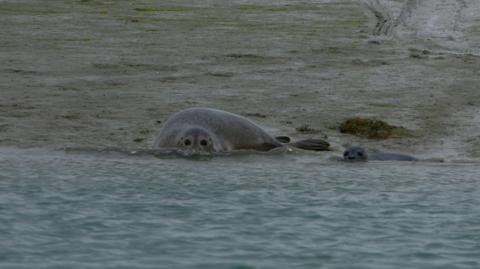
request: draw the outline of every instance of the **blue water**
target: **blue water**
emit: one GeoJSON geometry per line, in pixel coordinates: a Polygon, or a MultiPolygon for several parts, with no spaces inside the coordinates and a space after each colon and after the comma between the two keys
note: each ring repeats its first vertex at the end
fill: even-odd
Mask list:
{"type": "Polygon", "coordinates": [[[325,160],[321,154],[294,154],[225,156],[206,160],[94,154],[70,154],[59,152],[0,149],[0,268],[480,268],[480,167],[474,164],[416,163],[344,163],[325,160]]]}

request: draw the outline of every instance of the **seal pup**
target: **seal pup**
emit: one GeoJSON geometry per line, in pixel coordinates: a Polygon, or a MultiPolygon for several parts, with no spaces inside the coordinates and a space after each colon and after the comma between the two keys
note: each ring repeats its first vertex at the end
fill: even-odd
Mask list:
{"type": "Polygon", "coordinates": [[[167,120],[161,129],[153,145],[153,149],[176,149],[181,150],[187,153],[194,153],[230,152],[236,150],[246,150],[267,151],[287,145],[303,149],[316,151],[329,149],[329,143],[321,139],[309,139],[291,143],[287,143],[290,139],[284,136],[278,138],[278,140],[267,133],[262,128],[246,118],[236,114],[220,110],[208,108],[190,108],[175,113],[167,120]]]}
{"type": "Polygon", "coordinates": [[[368,155],[364,148],[358,146],[354,146],[345,150],[343,154],[343,159],[347,161],[365,161],[369,160],[376,161],[418,161],[418,159],[408,155],[393,153],[376,153],[368,155]]]}

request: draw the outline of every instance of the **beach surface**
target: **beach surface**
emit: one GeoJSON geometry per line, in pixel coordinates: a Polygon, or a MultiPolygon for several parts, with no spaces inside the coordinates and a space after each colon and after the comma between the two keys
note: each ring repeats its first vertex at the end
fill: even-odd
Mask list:
{"type": "MultiPolygon", "coordinates": [[[[421,14],[401,12],[400,1],[388,1],[379,8],[378,1],[233,1],[110,1],[88,0],[69,1],[37,0],[0,0],[0,147],[61,149],[67,147],[89,147],[150,148],[157,132],[170,114],[182,109],[197,106],[222,109],[248,117],[268,130],[273,135],[287,135],[297,139],[309,137],[327,138],[336,155],[347,145],[360,144],[373,149],[408,153],[427,158],[471,159],[480,157],[480,62],[478,40],[480,33],[480,20],[475,14],[465,13],[463,6],[453,8],[463,11],[452,17],[443,17],[455,21],[462,19],[448,35],[436,28],[423,28],[417,32],[413,30],[415,24],[428,25],[421,14]],[[373,140],[340,133],[339,126],[345,119],[357,116],[375,118],[409,129],[410,134],[383,140],[373,140]],[[386,28],[378,23],[382,16],[394,22],[386,28]]],[[[449,14],[449,1],[438,1],[446,5],[433,7],[449,14]]],[[[428,13],[429,5],[414,9],[428,13]]],[[[473,1],[462,1],[469,5],[476,5],[473,1]]]]}

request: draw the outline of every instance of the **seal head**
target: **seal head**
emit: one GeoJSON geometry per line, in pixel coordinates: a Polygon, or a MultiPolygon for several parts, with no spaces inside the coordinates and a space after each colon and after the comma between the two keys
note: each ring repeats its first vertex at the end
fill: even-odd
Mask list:
{"type": "Polygon", "coordinates": [[[367,161],[368,156],[367,155],[366,150],[361,147],[357,146],[353,146],[344,151],[343,156],[344,160],[349,161],[367,161]]]}
{"type": "Polygon", "coordinates": [[[183,151],[195,153],[199,153],[202,152],[206,153],[210,153],[215,151],[212,135],[211,133],[204,129],[196,127],[193,127],[182,132],[177,135],[176,142],[177,148],[183,151]]]}

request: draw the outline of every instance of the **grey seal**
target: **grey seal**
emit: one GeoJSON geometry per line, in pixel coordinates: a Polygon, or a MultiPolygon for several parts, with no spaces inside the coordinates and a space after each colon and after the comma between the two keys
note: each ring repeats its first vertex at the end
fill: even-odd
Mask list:
{"type": "Polygon", "coordinates": [[[309,139],[300,141],[293,143],[288,143],[290,139],[284,136],[276,138],[270,135],[259,126],[248,119],[239,115],[225,111],[208,108],[191,108],[174,113],[169,117],[162,127],[153,145],[153,149],[167,149],[182,150],[189,153],[197,153],[230,152],[236,150],[245,150],[268,151],[275,148],[283,147],[287,145],[303,149],[316,151],[329,149],[329,143],[321,139],[309,139]]]}
{"type": "Polygon", "coordinates": [[[347,161],[365,161],[369,160],[376,161],[419,161],[416,158],[408,155],[393,153],[376,153],[368,155],[365,149],[356,145],[345,150],[343,154],[343,159],[347,161]]]}

